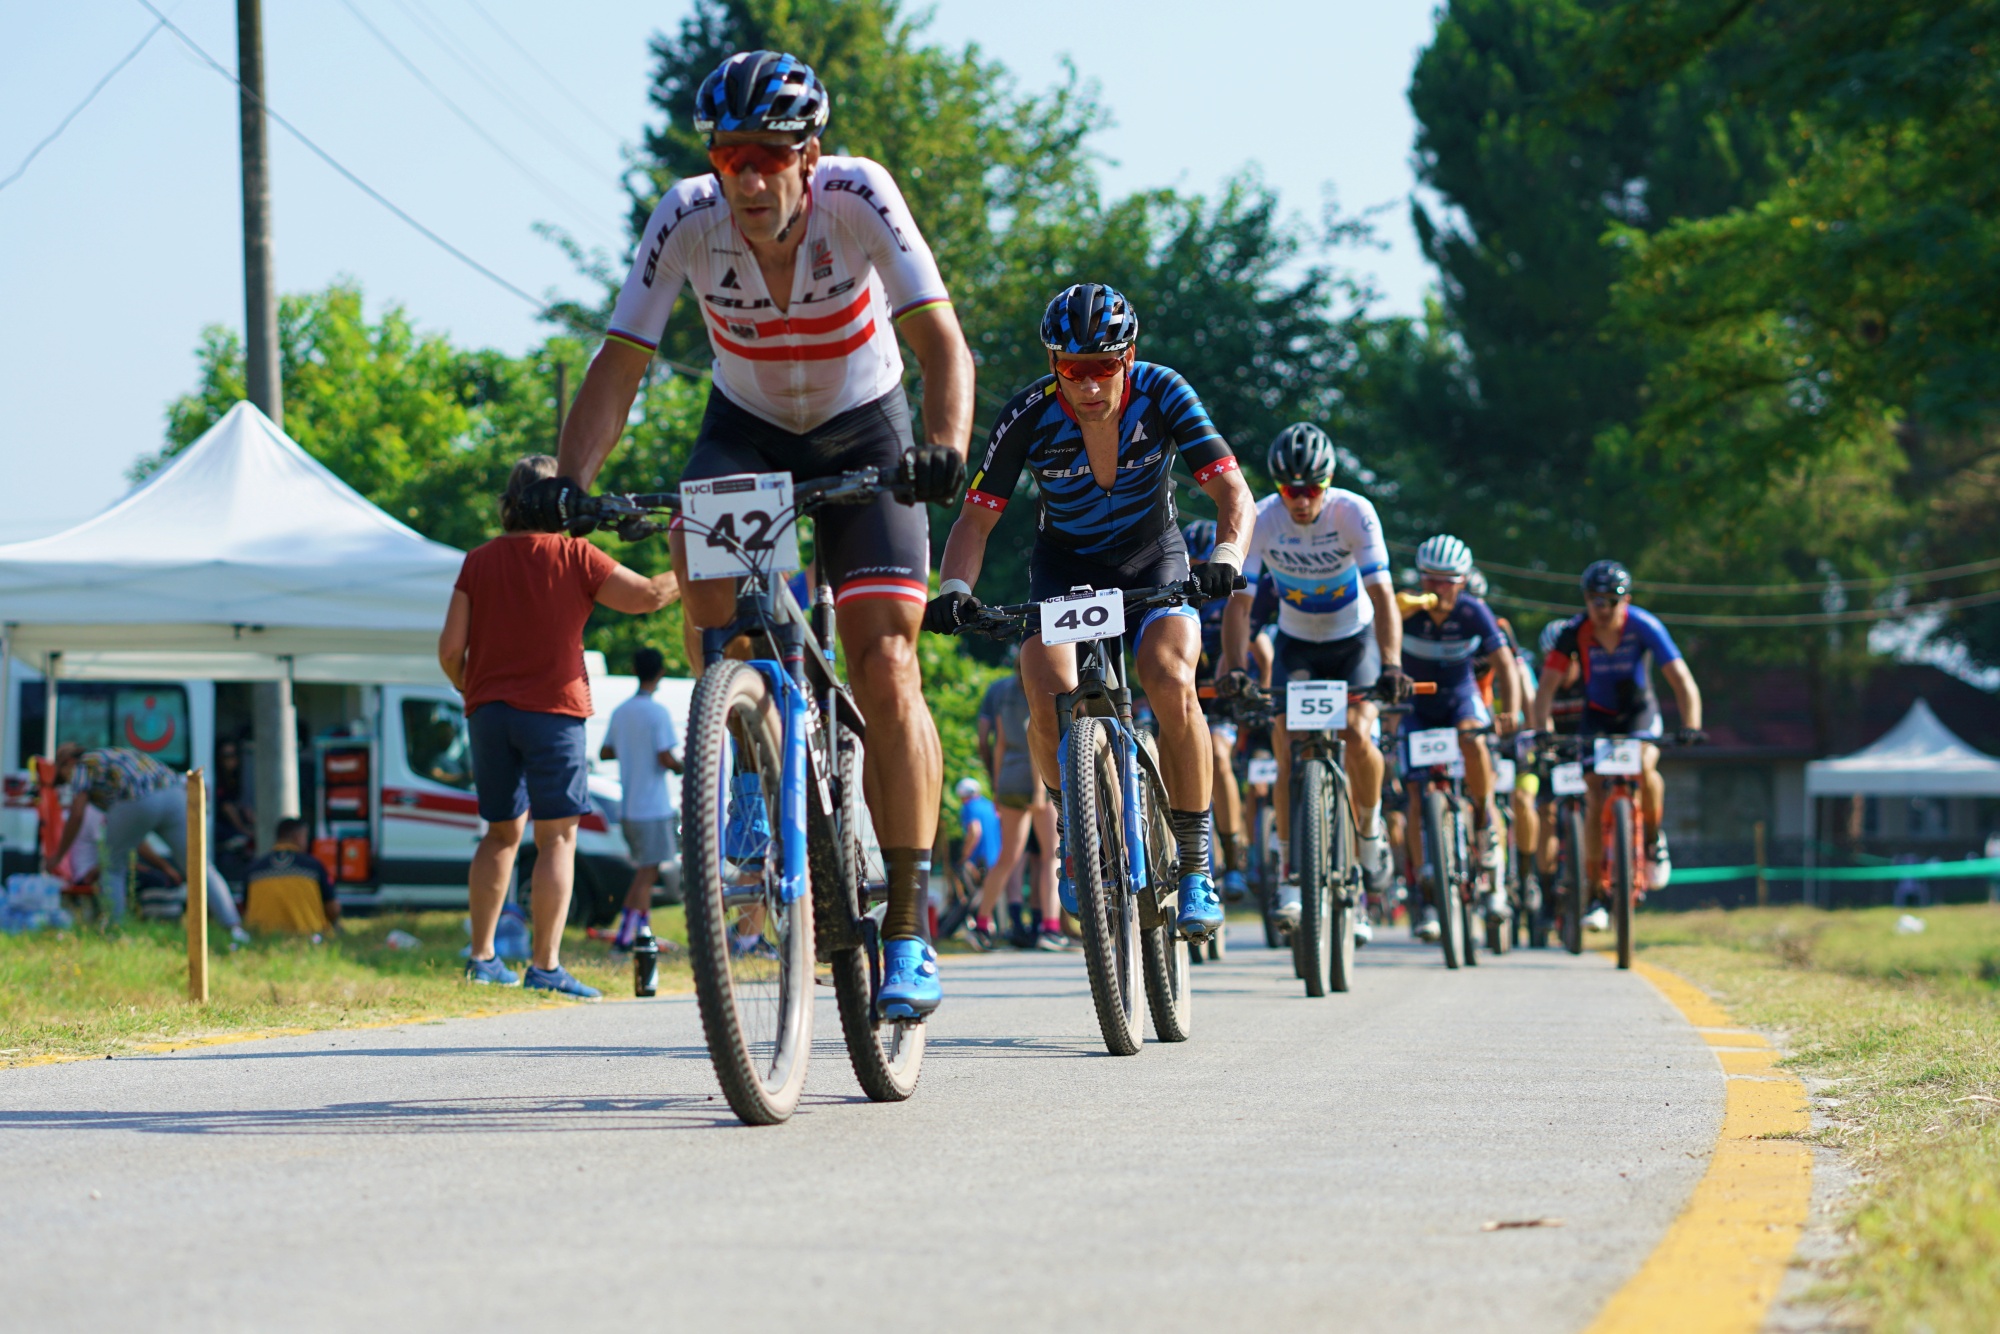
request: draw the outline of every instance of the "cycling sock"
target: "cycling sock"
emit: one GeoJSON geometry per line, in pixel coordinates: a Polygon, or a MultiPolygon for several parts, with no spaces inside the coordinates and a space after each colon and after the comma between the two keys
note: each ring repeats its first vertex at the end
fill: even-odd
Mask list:
{"type": "Polygon", "coordinates": [[[1379,808],[1374,808],[1369,811],[1365,817],[1358,832],[1360,838],[1372,838],[1380,835],[1382,823],[1379,808]]]}
{"type": "Polygon", "coordinates": [[[990,934],[993,926],[993,922],[990,915],[980,915],[975,918],[975,925],[977,929],[990,934]]]}
{"type": "Polygon", "coordinates": [[[1178,843],[1181,874],[1211,874],[1209,843],[1209,814],[1208,810],[1192,811],[1169,810],[1170,820],[1178,843]]]}
{"type": "Polygon", "coordinates": [[[1043,931],[1048,934],[1060,935],[1065,933],[1061,917],[1044,918],[1043,931]]]}
{"type": "Polygon", "coordinates": [[[887,874],[888,901],[882,928],[882,938],[922,937],[922,907],[928,893],[931,857],[929,848],[884,848],[882,852],[887,874]]]}
{"type": "Polygon", "coordinates": [[[1245,842],[1243,834],[1237,831],[1231,831],[1222,835],[1226,870],[1240,872],[1245,868],[1245,842]]]}

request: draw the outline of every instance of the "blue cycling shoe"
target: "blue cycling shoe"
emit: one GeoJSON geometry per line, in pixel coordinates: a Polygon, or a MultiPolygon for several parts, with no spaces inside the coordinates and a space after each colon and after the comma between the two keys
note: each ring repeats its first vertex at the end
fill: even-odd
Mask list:
{"type": "Polygon", "coordinates": [[[921,1021],[937,1008],[943,998],[935,950],[923,939],[912,937],[897,937],[882,943],[884,979],[879,995],[880,1011],[884,1019],[921,1021]]]}
{"type": "Polygon", "coordinates": [[[1230,870],[1225,872],[1222,883],[1222,892],[1227,901],[1236,902],[1245,898],[1248,892],[1248,882],[1242,871],[1230,870]]]}
{"type": "Polygon", "coordinates": [[[752,772],[738,774],[733,778],[729,813],[724,841],[725,857],[732,862],[747,863],[762,860],[771,837],[767,811],[759,774],[752,772]]]}
{"type": "Polygon", "coordinates": [[[1224,914],[1211,877],[1204,873],[1194,872],[1182,876],[1179,884],[1177,926],[1182,934],[1192,940],[1205,940],[1221,929],[1224,923],[1224,914]]]}

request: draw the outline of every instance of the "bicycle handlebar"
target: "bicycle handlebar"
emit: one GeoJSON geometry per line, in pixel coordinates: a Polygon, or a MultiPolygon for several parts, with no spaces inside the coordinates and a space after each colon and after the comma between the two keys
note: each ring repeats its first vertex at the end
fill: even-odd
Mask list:
{"type": "MultiPolygon", "coordinates": [[[[906,483],[901,478],[885,479],[884,470],[870,467],[798,483],[792,487],[792,508],[795,515],[801,517],[825,505],[866,503],[885,493],[908,504],[906,483]]],[[[683,507],[679,488],[651,493],[609,493],[588,497],[579,505],[579,517],[598,521],[621,520],[616,530],[629,541],[637,538],[627,535],[627,528],[643,528],[640,537],[662,530],[653,518],[662,514],[678,514],[683,507]]]]}
{"type": "MultiPolygon", "coordinates": [[[[1041,602],[983,606],[977,614],[955,632],[1000,639],[1019,634],[1024,638],[1040,632],[1041,602]]],[[[1198,580],[1188,579],[1155,587],[1123,590],[1125,615],[1128,623],[1136,616],[1164,607],[1183,605],[1199,605],[1206,600],[1198,580]]],[[[1248,586],[1239,575],[1237,587],[1248,586]]]]}

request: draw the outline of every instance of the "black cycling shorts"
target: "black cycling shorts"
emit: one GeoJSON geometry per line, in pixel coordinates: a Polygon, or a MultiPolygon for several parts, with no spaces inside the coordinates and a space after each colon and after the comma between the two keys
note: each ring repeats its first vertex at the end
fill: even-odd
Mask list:
{"type": "Polygon", "coordinates": [[[1380,650],[1372,624],[1345,638],[1327,641],[1312,641],[1295,638],[1280,630],[1274,635],[1272,680],[1274,701],[1281,707],[1285,697],[1284,683],[1290,680],[1344,680],[1354,693],[1368,689],[1377,683],[1381,667],[1380,650]]]}
{"type": "MultiPolygon", "coordinates": [[[[718,387],[711,387],[706,410],[681,480],[696,480],[747,473],[788,471],[799,482],[870,466],[890,473],[913,444],[907,406],[900,387],[874,401],[838,414],[806,434],[795,434],[767,422],[733,403],[718,387]]],[[[833,587],[837,606],[863,599],[891,598],[922,606],[929,600],[929,520],[923,505],[905,505],[884,494],[868,505],[827,506],[815,513],[814,538],[819,580],[833,587]]]]}
{"type": "MultiPolygon", "coordinates": [[[[1030,599],[1038,603],[1086,585],[1093,590],[1151,588],[1187,580],[1191,569],[1182,533],[1170,526],[1160,537],[1119,562],[1107,564],[1038,542],[1031,555],[1030,599]]],[[[1137,627],[1128,626],[1126,637],[1128,648],[1134,648],[1145,628],[1167,616],[1184,616],[1200,628],[1196,608],[1186,605],[1157,609],[1147,614],[1137,627]]]]}

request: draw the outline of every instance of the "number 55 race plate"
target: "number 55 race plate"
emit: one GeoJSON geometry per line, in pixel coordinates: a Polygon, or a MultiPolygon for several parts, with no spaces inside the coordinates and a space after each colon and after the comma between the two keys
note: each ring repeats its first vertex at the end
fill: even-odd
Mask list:
{"type": "Polygon", "coordinates": [[[1323,680],[1301,680],[1286,683],[1286,728],[1292,732],[1337,730],[1346,727],[1348,685],[1346,681],[1323,680]]]}
{"type": "Polygon", "coordinates": [[[1125,633],[1123,590],[1113,589],[1100,592],[1084,591],[1046,600],[1041,603],[1042,642],[1051,646],[1116,637],[1125,633]]]}
{"type": "Polygon", "coordinates": [[[789,515],[780,527],[777,520],[790,510],[793,481],[790,473],[743,474],[680,483],[689,577],[696,579],[732,577],[753,572],[743,557],[747,554],[762,571],[792,571],[800,566],[795,522],[789,515]]]}

